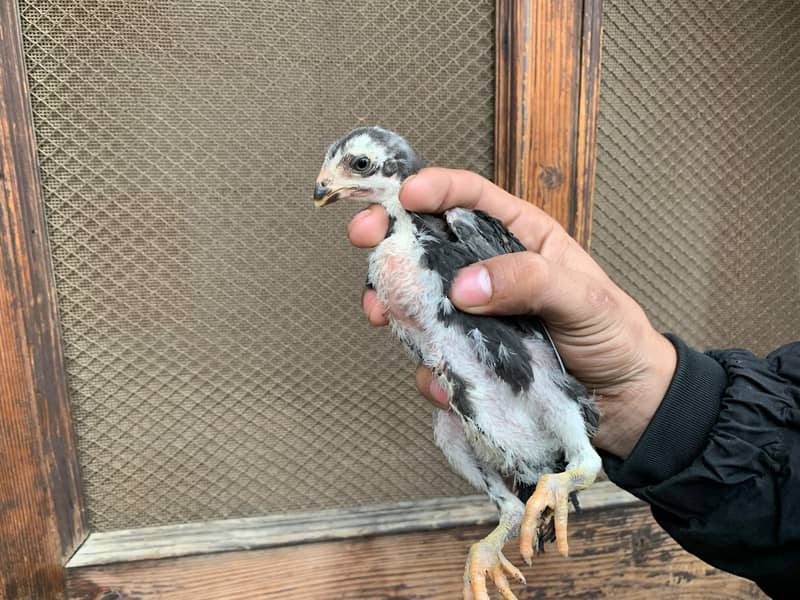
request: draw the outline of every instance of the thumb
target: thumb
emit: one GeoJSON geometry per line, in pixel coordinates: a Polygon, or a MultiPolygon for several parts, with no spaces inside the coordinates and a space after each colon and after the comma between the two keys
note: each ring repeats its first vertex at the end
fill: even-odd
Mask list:
{"type": "Polygon", "coordinates": [[[540,254],[528,251],[495,257],[462,269],[453,281],[450,294],[451,299],[458,308],[473,314],[518,314],[535,313],[553,324],[574,325],[594,319],[614,302],[613,285],[609,280],[598,280],[583,272],[575,271],[545,258],[540,254]]]}

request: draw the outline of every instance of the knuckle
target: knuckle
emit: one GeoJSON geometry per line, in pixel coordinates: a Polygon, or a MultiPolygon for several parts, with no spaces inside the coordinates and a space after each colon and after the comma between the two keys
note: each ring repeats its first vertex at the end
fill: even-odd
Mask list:
{"type": "Polygon", "coordinates": [[[612,310],[618,303],[616,297],[612,290],[607,285],[601,284],[594,284],[587,287],[587,303],[593,310],[612,310]]]}
{"type": "Polygon", "coordinates": [[[497,270],[491,274],[494,290],[494,302],[510,309],[522,311],[535,309],[538,305],[537,296],[548,276],[548,263],[540,254],[528,251],[508,255],[497,261],[497,270]]]}
{"type": "Polygon", "coordinates": [[[550,232],[547,236],[547,242],[543,247],[542,251],[546,253],[549,259],[559,264],[563,264],[567,263],[567,257],[571,255],[576,249],[582,250],[577,243],[567,232],[560,223],[553,218],[550,232]]]}

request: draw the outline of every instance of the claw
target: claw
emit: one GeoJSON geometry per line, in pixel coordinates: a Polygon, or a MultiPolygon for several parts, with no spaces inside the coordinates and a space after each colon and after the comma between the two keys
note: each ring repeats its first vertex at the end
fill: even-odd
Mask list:
{"type": "Polygon", "coordinates": [[[526,581],[520,570],[513,565],[502,553],[501,549],[485,539],[476,543],[471,547],[464,575],[464,600],[489,600],[489,596],[486,581],[488,574],[504,600],[518,600],[512,591],[508,580],[509,576],[516,580],[524,585],[526,581]]]}

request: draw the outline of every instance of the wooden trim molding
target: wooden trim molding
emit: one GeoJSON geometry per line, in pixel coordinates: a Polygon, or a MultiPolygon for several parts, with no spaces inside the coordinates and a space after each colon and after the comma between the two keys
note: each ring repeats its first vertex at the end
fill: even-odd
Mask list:
{"type": "Polygon", "coordinates": [[[84,539],[86,531],[76,448],[69,407],[51,264],[47,240],[22,47],[16,0],[0,0],[0,199],[0,558],[0,598],[33,598],[40,600],[65,596],[65,562],[84,539]]]}
{"type": "Polygon", "coordinates": [[[542,208],[560,222],[585,248],[589,248],[595,153],[595,136],[599,91],[602,0],[498,0],[496,15],[496,75],[495,182],[510,192],[542,208]]]}
{"type": "MultiPolygon", "coordinates": [[[[227,600],[246,598],[292,600],[461,598],[463,565],[470,545],[488,533],[491,526],[481,525],[350,539],[235,552],[96,566],[68,570],[69,599],[78,600],[227,600]]],[[[718,571],[682,550],[654,521],[646,505],[587,510],[570,518],[570,558],[564,559],[550,546],[528,567],[521,561],[516,543],[509,543],[504,555],[522,569],[528,585],[511,584],[519,598],[613,598],[617,599],[682,598],[739,600],[765,598],[753,583],[718,571]]]]}
{"type": "MultiPolygon", "coordinates": [[[[456,527],[497,523],[497,510],[484,496],[454,497],[372,506],[348,510],[329,510],[250,518],[212,521],[97,533],[93,533],[67,564],[69,569],[130,561],[167,558],[298,544],[456,527]]],[[[603,481],[580,493],[580,502],[584,510],[642,504],[636,498],[608,481],[603,481]]]]}

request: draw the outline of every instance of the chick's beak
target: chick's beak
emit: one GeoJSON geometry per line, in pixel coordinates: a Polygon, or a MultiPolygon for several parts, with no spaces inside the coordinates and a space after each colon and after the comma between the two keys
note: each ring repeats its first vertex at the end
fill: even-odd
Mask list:
{"type": "Polygon", "coordinates": [[[316,180],[314,195],[314,203],[315,207],[319,208],[336,201],[340,199],[340,193],[343,188],[335,188],[331,186],[332,182],[332,178],[328,177],[327,178],[321,177],[316,180]]]}
{"type": "Polygon", "coordinates": [[[315,186],[314,195],[314,202],[317,207],[324,206],[325,203],[327,203],[326,198],[330,192],[330,188],[326,185],[318,181],[315,186]]]}
{"type": "Polygon", "coordinates": [[[314,205],[318,208],[331,204],[344,197],[354,190],[359,190],[357,185],[336,186],[331,184],[330,180],[320,180],[318,179],[315,186],[314,197],[314,205]]]}

